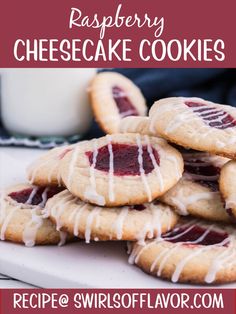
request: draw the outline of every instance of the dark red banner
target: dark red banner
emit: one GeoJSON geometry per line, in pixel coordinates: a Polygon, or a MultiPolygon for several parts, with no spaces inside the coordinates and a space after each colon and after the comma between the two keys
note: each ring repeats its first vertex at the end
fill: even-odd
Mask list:
{"type": "Polygon", "coordinates": [[[181,0],[177,1],[169,0],[164,1],[158,0],[135,1],[131,0],[121,1],[102,0],[98,1],[84,0],[77,1],[73,0],[66,1],[46,0],[37,1],[27,0],[9,0],[1,2],[0,15],[0,67],[236,67],[236,44],[233,24],[235,19],[235,4],[234,0],[216,2],[215,0],[197,1],[181,0]]]}
{"type": "Polygon", "coordinates": [[[129,314],[136,313],[160,313],[164,314],[177,313],[206,313],[211,314],[224,313],[231,314],[235,313],[235,290],[219,289],[141,289],[136,290],[132,289],[127,290],[121,289],[62,289],[19,289],[9,290],[1,290],[1,298],[0,302],[1,306],[0,314],[41,313],[47,314],[56,313],[58,314],[63,313],[108,313],[125,313],[129,314]]]}

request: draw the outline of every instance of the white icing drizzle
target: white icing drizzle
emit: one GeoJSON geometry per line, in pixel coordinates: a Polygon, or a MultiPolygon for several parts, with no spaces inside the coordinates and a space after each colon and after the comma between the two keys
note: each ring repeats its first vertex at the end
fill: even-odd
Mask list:
{"type": "MultiPolygon", "coordinates": [[[[46,210],[46,211],[48,215],[52,215],[54,217],[56,224],[56,230],[59,231],[60,231],[61,227],[62,227],[61,216],[63,213],[66,207],[76,199],[73,195],[69,194],[70,195],[66,195],[64,192],[65,196],[66,197],[62,197],[60,201],[54,206],[50,208],[48,207],[46,210]]],[[[64,191],[66,192],[68,191],[64,191]]]]}
{"type": "Polygon", "coordinates": [[[166,248],[161,251],[163,252],[159,252],[161,253],[157,255],[157,256],[151,265],[150,270],[152,272],[153,272],[157,264],[161,259],[162,257],[166,255],[169,250],[169,248],[166,248]]]}
{"type": "Polygon", "coordinates": [[[86,243],[90,243],[91,232],[91,228],[93,221],[97,218],[95,217],[99,216],[101,209],[100,207],[97,207],[93,208],[88,216],[86,221],[85,234],[85,241],[86,243]]]}
{"type": "Polygon", "coordinates": [[[141,250],[146,248],[146,246],[137,245],[133,245],[133,246],[129,253],[130,253],[128,260],[129,265],[130,264],[133,264],[137,262],[137,257],[139,253],[141,250]]]}
{"type": "Polygon", "coordinates": [[[113,183],[114,175],[114,158],[112,146],[112,139],[111,135],[107,135],[108,144],[109,158],[109,175],[108,173],[109,179],[108,186],[109,191],[108,192],[109,196],[109,200],[112,202],[114,202],[115,198],[114,191],[114,181],[113,183]]]}
{"type": "Polygon", "coordinates": [[[132,242],[128,241],[127,244],[127,254],[131,254],[132,250],[132,242]]]}
{"type": "Polygon", "coordinates": [[[96,165],[98,152],[97,143],[97,139],[93,140],[93,155],[92,166],[91,164],[89,168],[90,172],[90,186],[85,190],[84,197],[90,200],[95,202],[97,204],[103,206],[105,205],[105,198],[97,192],[96,187],[95,167],[96,165]]]}
{"type": "Polygon", "coordinates": [[[78,236],[79,232],[79,229],[80,221],[83,211],[86,209],[87,205],[88,204],[84,204],[84,205],[78,208],[77,209],[76,215],[75,218],[74,227],[74,231],[73,231],[75,236],[78,236]]]}
{"type": "Polygon", "coordinates": [[[32,194],[30,194],[28,199],[25,204],[27,204],[31,205],[32,203],[32,201],[37,192],[39,188],[35,186],[34,185],[31,193],[32,194]]]}
{"type": "MultiPolygon", "coordinates": [[[[227,112],[222,111],[222,109],[214,107],[209,106],[205,107],[203,104],[202,106],[194,107],[189,108],[204,121],[204,123],[211,127],[210,123],[215,122],[213,123],[217,122],[222,123],[222,120],[228,116],[230,114],[227,112]],[[203,111],[199,111],[203,109],[206,109],[203,111]]],[[[226,124],[224,124],[224,127],[230,126],[232,123],[232,121],[231,121],[226,124]]],[[[215,128],[218,128],[218,126],[215,126],[215,128]]]]}
{"type": "MultiPolygon", "coordinates": [[[[149,229],[148,233],[146,237],[151,238],[149,239],[156,237],[156,239],[159,239],[161,237],[162,231],[162,216],[166,214],[168,215],[168,223],[167,230],[169,230],[171,223],[172,220],[170,215],[171,213],[171,211],[169,207],[166,207],[163,212],[162,208],[158,208],[158,204],[149,203],[151,214],[149,225],[149,229]]],[[[145,236],[142,240],[141,238],[139,242],[144,243],[145,239],[145,236]]]]}
{"type": "Polygon", "coordinates": [[[147,149],[153,165],[154,166],[154,170],[158,179],[160,188],[160,191],[163,191],[164,189],[164,185],[162,175],[159,167],[156,161],[155,157],[153,153],[152,146],[151,148],[150,142],[148,136],[144,136],[145,141],[147,146],[147,149]]]}
{"type": "MultiPolygon", "coordinates": [[[[222,149],[227,145],[235,144],[236,142],[235,128],[231,127],[227,129],[228,126],[232,126],[232,122],[230,122],[224,126],[226,129],[222,129],[219,127],[214,127],[210,126],[210,122],[218,122],[222,123],[222,119],[228,115],[226,114],[231,114],[229,109],[227,107],[227,111],[221,115],[217,117],[214,112],[221,109],[214,107],[209,106],[209,104],[204,101],[200,100],[209,107],[203,112],[197,112],[198,110],[203,108],[203,106],[199,107],[189,107],[187,111],[185,109],[183,112],[184,99],[182,102],[182,107],[177,105],[175,118],[171,119],[165,129],[165,133],[173,132],[181,126],[185,121],[187,119],[192,122],[200,119],[204,125],[200,128],[196,129],[195,132],[192,129],[193,133],[192,136],[196,135],[201,133],[201,140],[207,137],[212,133],[218,130],[224,131],[221,133],[226,135],[227,133],[228,137],[223,136],[221,140],[218,136],[218,138],[214,143],[217,147],[222,149]],[[210,120],[204,119],[204,116],[201,115],[207,113],[206,118],[215,118],[210,120]]],[[[153,128],[158,121],[166,112],[171,110],[173,103],[163,106],[159,107],[155,114],[151,118],[151,123],[153,128]]]]}
{"type": "Polygon", "coordinates": [[[69,171],[68,173],[67,186],[70,191],[72,187],[73,172],[74,174],[75,165],[78,157],[79,151],[79,146],[77,145],[73,151],[71,159],[69,166],[69,171]]]}
{"type": "Polygon", "coordinates": [[[145,241],[146,237],[150,236],[151,232],[152,234],[153,225],[151,221],[149,221],[145,223],[143,229],[142,228],[137,236],[137,242],[138,244],[143,246],[144,244],[145,246],[145,241]]]}
{"type": "MultiPolygon", "coordinates": [[[[50,211],[51,216],[55,219],[57,228],[59,231],[62,226],[61,215],[66,214],[69,223],[73,224],[73,232],[75,236],[78,236],[80,232],[84,233],[85,240],[88,244],[90,242],[91,228],[96,231],[100,225],[100,220],[103,215],[102,211],[103,207],[93,207],[95,206],[83,202],[77,198],[74,198],[68,191],[64,191],[60,198],[53,207],[50,206],[51,210],[50,211]],[[81,226],[81,219],[83,215],[82,225],[86,227],[82,227],[81,226]],[[69,207],[71,203],[72,207],[70,209],[69,207]],[[85,231],[82,229],[85,228],[85,231]]],[[[152,204],[144,204],[146,213],[149,215],[149,219],[136,237],[139,242],[143,244],[146,237],[152,238],[155,236],[159,237],[162,232],[162,215],[169,215],[172,211],[168,208],[157,208],[158,205],[152,204]]],[[[111,227],[110,239],[112,239],[115,235],[118,240],[121,240],[123,235],[124,224],[131,208],[128,206],[119,207],[120,210],[111,227]]],[[[169,229],[171,225],[171,217],[167,229],[169,229]]]]}
{"type": "MultiPolygon", "coordinates": [[[[184,268],[188,261],[204,252],[209,250],[214,246],[222,246],[226,244],[229,240],[228,239],[224,239],[221,243],[215,245],[211,245],[204,247],[204,246],[195,251],[193,251],[193,253],[187,256],[179,262],[176,266],[176,268],[173,274],[172,275],[172,279],[171,277],[172,282],[178,282],[180,276],[184,268]]],[[[216,273],[216,271],[214,275],[213,274],[215,270],[214,268],[214,271],[211,264],[209,271],[208,272],[209,274],[210,272],[212,281],[214,281],[216,273]]],[[[201,241],[200,238],[195,241],[190,241],[186,243],[191,243],[193,244],[201,241]]],[[[203,236],[201,238],[205,237],[207,235],[206,231],[203,236]]],[[[220,261],[217,256],[217,261],[220,262],[220,261]]]]}
{"type": "MultiPolygon", "coordinates": [[[[195,247],[192,252],[178,262],[173,273],[171,278],[172,282],[178,282],[178,281],[183,270],[187,263],[195,257],[214,248],[218,248],[222,247],[227,244],[230,245],[223,250],[220,250],[212,262],[205,277],[205,283],[213,283],[215,279],[218,272],[221,268],[226,266],[235,265],[236,250],[234,242],[235,233],[236,232],[232,231],[234,234],[229,236],[224,239],[219,243],[208,245],[200,245],[195,247]]],[[[150,267],[150,272],[153,272],[159,262],[159,265],[157,271],[157,276],[161,276],[163,270],[168,260],[172,257],[174,253],[180,249],[181,245],[186,244],[196,245],[202,242],[215,226],[216,225],[212,224],[207,226],[203,225],[203,227],[205,230],[196,240],[176,243],[171,247],[162,248],[162,250],[156,257],[152,263],[150,267]]],[[[171,240],[175,240],[188,233],[195,227],[195,223],[200,226],[199,221],[193,219],[191,222],[181,225],[173,230],[179,231],[177,229],[188,227],[177,235],[168,237],[168,232],[165,236],[165,238],[161,238],[154,240],[146,242],[144,246],[134,244],[129,258],[129,263],[138,263],[140,257],[143,253],[150,245],[154,245],[166,241],[171,240]]],[[[169,233],[171,235],[173,231],[169,233]]]]}
{"type": "MultiPolygon", "coordinates": [[[[194,224],[191,224],[189,227],[182,232],[174,236],[170,237],[165,237],[166,240],[175,240],[186,234],[194,228],[194,224]]],[[[174,231],[180,229],[178,228],[176,229],[174,229],[174,231]]]]}
{"type": "Polygon", "coordinates": [[[153,245],[154,242],[150,241],[148,244],[148,242],[143,244],[144,245],[138,245],[140,246],[135,245],[134,249],[131,252],[130,257],[128,261],[131,264],[137,263],[140,257],[143,253],[146,250],[152,245],[153,245]]]}
{"type": "MultiPolygon", "coordinates": [[[[193,191],[190,195],[185,195],[185,189],[175,189],[174,187],[173,191],[167,192],[169,198],[172,203],[172,205],[176,206],[177,210],[180,215],[188,215],[188,208],[190,205],[202,200],[213,200],[220,197],[219,191],[212,191],[209,187],[207,192],[201,192],[197,193],[193,191]]],[[[212,165],[221,168],[227,161],[227,159],[222,157],[209,155],[208,153],[197,152],[193,152],[187,153],[189,152],[183,153],[184,162],[185,166],[200,167],[204,167],[212,165]]],[[[219,175],[204,175],[192,173],[185,171],[182,177],[186,180],[196,181],[200,185],[202,184],[199,181],[213,182],[218,180],[219,175]]]]}
{"type": "Polygon", "coordinates": [[[67,233],[62,231],[59,231],[60,241],[58,244],[58,246],[63,246],[66,242],[67,237],[67,233]]]}
{"type": "Polygon", "coordinates": [[[31,247],[35,245],[35,244],[37,233],[39,229],[43,224],[43,218],[42,211],[40,214],[40,212],[45,205],[47,200],[47,193],[49,189],[48,187],[45,188],[41,196],[42,200],[40,204],[36,206],[32,205],[33,199],[39,189],[39,187],[33,186],[33,189],[27,201],[26,200],[26,204],[34,206],[31,209],[31,220],[27,222],[23,231],[23,233],[22,237],[23,241],[27,247],[31,247]]]}
{"type": "Polygon", "coordinates": [[[215,279],[217,273],[223,265],[226,266],[226,265],[229,261],[231,262],[235,260],[236,250],[233,248],[230,249],[226,250],[219,254],[215,260],[213,262],[208,272],[205,277],[205,282],[208,283],[212,283],[215,279]]]}
{"type": "Polygon", "coordinates": [[[149,203],[152,199],[152,195],[151,192],[146,176],[143,166],[143,150],[141,140],[140,134],[139,136],[137,133],[136,137],[136,141],[138,148],[138,158],[140,174],[144,187],[146,191],[148,198],[149,203]]]}
{"type": "MultiPolygon", "coordinates": [[[[43,223],[42,218],[37,212],[39,208],[38,206],[31,208],[31,220],[27,223],[26,224],[24,228],[22,237],[24,242],[26,246],[33,246],[35,243],[37,233],[42,224],[43,223]]],[[[1,205],[1,219],[2,223],[1,230],[0,238],[1,240],[5,240],[5,234],[8,226],[16,211],[22,208],[22,204],[17,204],[9,213],[5,213],[7,212],[3,210],[1,205]]],[[[32,191],[29,196],[26,202],[27,205],[31,205],[32,203],[33,198],[37,192],[38,188],[37,187],[33,187],[32,191]]],[[[2,199],[2,205],[4,201],[2,199]]]]}
{"type": "Polygon", "coordinates": [[[41,196],[42,198],[42,200],[40,204],[39,203],[39,207],[44,208],[48,199],[47,196],[47,194],[50,188],[48,187],[46,187],[43,192],[41,196]]]}
{"type": "Polygon", "coordinates": [[[119,215],[116,220],[115,225],[114,223],[114,227],[116,234],[117,239],[120,240],[122,239],[123,232],[123,228],[124,222],[127,216],[129,211],[129,207],[127,206],[126,206],[122,208],[119,215]]]}
{"type": "Polygon", "coordinates": [[[189,206],[194,203],[203,200],[211,200],[216,194],[220,194],[217,192],[209,192],[195,193],[191,195],[187,196],[183,194],[184,190],[182,189],[183,190],[180,189],[175,197],[173,196],[170,197],[171,202],[176,206],[176,209],[179,214],[184,216],[189,214],[188,210],[188,206],[189,206]]]}
{"type": "Polygon", "coordinates": [[[157,209],[156,206],[158,205],[150,204],[150,207],[152,215],[152,221],[151,219],[152,225],[152,229],[150,234],[150,238],[153,238],[155,235],[156,232],[158,238],[159,237],[160,237],[162,233],[161,215],[162,212],[157,209]]]}
{"type": "MultiPolygon", "coordinates": [[[[40,204],[36,206],[32,204],[34,197],[38,191],[39,187],[34,186],[25,204],[31,206],[31,208],[25,208],[30,211],[31,219],[25,224],[22,235],[22,239],[24,243],[27,247],[31,247],[35,245],[38,230],[42,227],[44,219],[46,219],[49,215],[49,209],[45,208],[44,207],[46,203],[47,199],[47,194],[49,187],[45,188],[41,196],[42,200],[40,204]]],[[[24,204],[18,203],[13,209],[8,212],[6,210],[6,202],[7,202],[4,198],[8,196],[4,193],[5,194],[1,193],[0,219],[1,230],[0,237],[1,240],[5,240],[5,234],[8,226],[16,211],[24,209],[24,204]]],[[[61,238],[60,245],[64,243],[63,239],[66,237],[61,233],[60,233],[61,238]]],[[[59,226],[59,221],[58,224],[59,226]]]]}
{"type": "Polygon", "coordinates": [[[68,221],[70,222],[74,222],[74,219],[77,212],[77,208],[74,208],[71,212],[68,217],[68,221]]]}
{"type": "Polygon", "coordinates": [[[47,183],[51,183],[54,176],[56,176],[57,182],[59,186],[61,186],[62,180],[58,166],[61,159],[61,155],[67,151],[73,150],[70,148],[74,145],[70,145],[70,146],[59,147],[52,150],[48,156],[45,156],[45,160],[43,160],[44,156],[40,158],[30,165],[27,170],[30,184],[34,184],[35,178],[37,174],[42,168],[46,167],[48,168],[47,177],[47,183]]]}
{"type": "Polygon", "coordinates": [[[42,226],[43,222],[43,218],[37,211],[42,209],[38,206],[37,206],[31,209],[31,219],[26,225],[24,229],[22,239],[23,237],[23,241],[27,247],[31,247],[35,245],[35,244],[37,233],[40,227],[42,226]]]}

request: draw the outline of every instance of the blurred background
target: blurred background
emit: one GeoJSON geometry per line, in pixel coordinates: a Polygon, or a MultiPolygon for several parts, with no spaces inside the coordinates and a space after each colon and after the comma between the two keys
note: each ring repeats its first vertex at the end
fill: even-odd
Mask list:
{"type": "MultiPolygon", "coordinates": [[[[118,69],[95,69],[93,74],[90,69],[84,69],[85,74],[89,72],[91,75],[81,77],[89,78],[97,71],[113,71],[121,73],[131,79],[140,88],[146,99],[149,107],[157,100],[161,98],[177,96],[192,97],[198,97],[215,102],[230,105],[236,107],[236,69],[180,69],[142,69],[136,68],[132,69],[124,68],[118,69]]],[[[46,148],[64,143],[77,141],[79,139],[85,139],[102,136],[103,134],[99,127],[93,119],[89,124],[85,134],[79,134],[82,132],[77,132],[73,135],[65,138],[61,137],[53,138],[42,137],[38,140],[28,135],[28,142],[31,146],[38,147],[35,143],[39,140],[44,143],[46,148]]],[[[18,145],[27,146],[27,141],[20,136],[14,135],[14,137],[5,130],[0,121],[0,145],[18,145]]],[[[59,84],[63,84],[63,80],[68,85],[68,79],[63,77],[59,84]]],[[[20,95],[16,95],[19,99],[19,107],[22,100],[20,95]]],[[[39,91],[44,94],[44,89],[39,91]]],[[[48,106],[48,113],[51,109],[48,106]]],[[[12,89],[12,93],[16,92],[12,89]]]]}

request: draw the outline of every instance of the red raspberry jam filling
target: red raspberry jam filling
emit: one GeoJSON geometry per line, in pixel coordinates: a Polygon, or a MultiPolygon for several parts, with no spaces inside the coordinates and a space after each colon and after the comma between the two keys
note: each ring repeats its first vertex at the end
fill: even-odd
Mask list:
{"type": "Polygon", "coordinates": [[[122,117],[123,118],[127,116],[138,116],[139,114],[137,110],[130,100],[127,96],[125,91],[119,87],[118,86],[114,86],[113,88],[112,86],[112,92],[114,101],[115,101],[120,114],[122,117]]]}
{"type": "Polygon", "coordinates": [[[134,210],[132,209],[140,211],[147,209],[146,208],[143,204],[138,204],[140,205],[135,205],[129,207],[131,208],[129,209],[134,210]]]}
{"type": "Polygon", "coordinates": [[[212,107],[211,107],[206,104],[191,102],[185,102],[185,105],[191,108],[192,108],[193,112],[203,119],[204,122],[209,126],[214,128],[223,130],[229,128],[235,127],[236,125],[236,121],[231,115],[224,111],[223,110],[212,107]]]}
{"type": "Polygon", "coordinates": [[[46,198],[48,199],[52,197],[63,190],[63,188],[57,187],[47,187],[49,188],[42,187],[38,187],[36,191],[35,189],[35,193],[33,193],[34,188],[29,188],[19,191],[13,192],[7,195],[10,197],[14,200],[19,203],[33,205],[38,205],[42,203],[43,201],[43,193],[46,193],[46,198]],[[32,193],[33,195],[32,199],[31,200],[32,193]]]}
{"type": "MultiPolygon", "coordinates": [[[[169,232],[166,234],[162,236],[164,240],[174,243],[183,242],[191,242],[185,244],[194,245],[206,245],[204,246],[219,244],[228,238],[228,233],[211,230],[207,233],[207,229],[197,225],[188,226],[190,225],[182,227],[181,227],[173,229],[173,231],[169,232]]],[[[227,247],[228,241],[227,243],[223,245],[227,247]]]]}
{"type": "MultiPolygon", "coordinates": [[[[124,175],[131,176],[140,175],[140,164],[138,159],[139,155],[139,150],[138,146],[134,145],[122,144],[116,144],[112,144],[113,159],[113,163],[114,175],[119,176],[126,176],[124,175]]],[[[98,149],[96,160],[95,169],[106,172],[109,172],[110,168],[110,154],[108,148],[108,144],[98,149]]],[[[144,170],[145,174],[147,174],[153,171],[154,167],[152,160],[148,151],[147,146],[142,146],[143,153],[142,154],[142,166],[144,170]]],[[[160,161],[158,152],[152,147],[152,152],[157,164],[160,165],[160,161]]],[[[91,151],[85,153],[87,156],[91,166],[93,163],[93,158],[94,153],[91,151]]]]}
{"type": "Polygon", "coordinates": [[[195,152],[197,153],[196,158],[194,158],[194,152],[189,158],[188,153],[183,153],[184,163],[184,173],[188,176],[194,181],[199,183],[205,186],[210,188],[213,191],[218,191],[219,189],[218,184],[218,180],[220,172],[220,168],[214,166],[214,164],[209,161],[204,161],[204,156],[206,157],[203,152],[203,159],[197,155],[199,155],[199,152],[195,152]]]}

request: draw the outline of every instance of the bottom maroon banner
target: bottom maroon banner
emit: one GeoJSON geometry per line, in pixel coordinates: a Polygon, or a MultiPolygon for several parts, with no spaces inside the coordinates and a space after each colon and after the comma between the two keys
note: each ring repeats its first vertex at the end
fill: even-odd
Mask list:
{"type": "Polygon", "coordinates": [[[40,289],[4,289],[0,291],[0,314],[25,313],[42,313],[46,314],[57,313],[89,313],[135,313],[160,313],[164,314],[177,313],[209,313],[224,313],[231,314],[236,313],[235,300],[236,294],[236,290],[230,289],[135,289],[40,289]]]}

